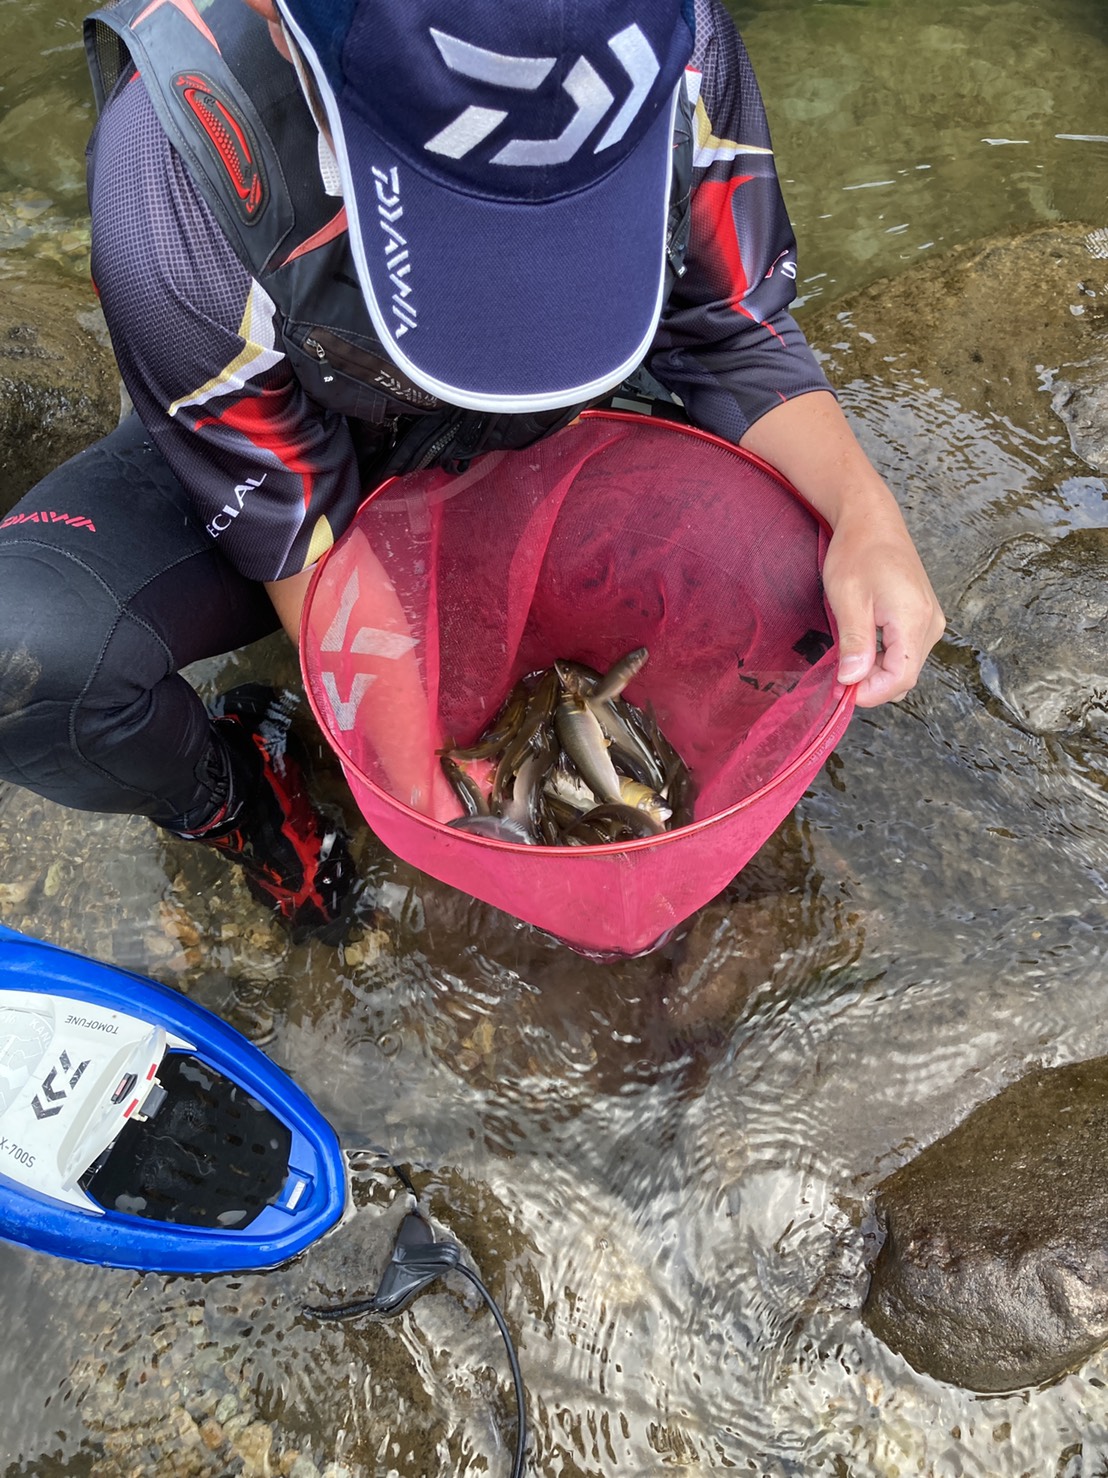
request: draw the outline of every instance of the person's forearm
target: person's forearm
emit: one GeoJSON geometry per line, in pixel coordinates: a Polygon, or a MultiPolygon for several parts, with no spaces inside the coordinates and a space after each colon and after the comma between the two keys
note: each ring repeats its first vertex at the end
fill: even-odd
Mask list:
{"type": "Polygon", "coordinates": [[[781,471],[833,530],[823,569],[825,591],[838,628],[840,682],[853,685],[860,707],[902,699],[915,684],[925,658],[943,631],[944,617],[895,499],[863,450],[830,392],[811,392],[774,407],[751,426],[740,444],[781,471]]]}
{"type": "Polygon", "coordinates": [[[758,419],[742,437],[740,445],[759,456],[783,473],[815,510],[835,529],[844,513],[879,509],[902,522],[898,508],[887,486],[865,454],[832,393],[815,391],[788,400],[758,419]]]}
{"type": "Polygon", "coordinates": [[[298,646],[301,612],[313,571],[310,569],[277,581],[265,582],[265,588],[283,627],[294,643],[298,646]]]}

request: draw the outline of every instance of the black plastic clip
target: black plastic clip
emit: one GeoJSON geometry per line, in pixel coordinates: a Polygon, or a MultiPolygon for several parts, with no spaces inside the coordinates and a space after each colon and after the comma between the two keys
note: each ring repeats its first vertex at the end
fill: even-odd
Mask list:
{"type": "Polygon", "coordinates": [[[417,1213],[409,1212],[402,1221],[392,1255],[372,1302],[375,1311],[385,1315],[400,1313],[415,1296],[442,1274],[458,1266],[461,1253],[461,1246],[453,1241],[436,1241],[427,1222],[417,1213]]]}
{"type": "Polygon", "coordinates": [[[371,1298],[325,1307],[306,1307],[304,1312],[324,1320],[339,1320],[370,1314],[389,1316],[400,1313],[423,1290],[443,1274],[460,1266],[461,1245],[453,1241],[436,1241],[426,1220],[416,1212],[408,1212],[402,1220],[390,1261],[384,1272],[376,1294],[371,1298]]]}

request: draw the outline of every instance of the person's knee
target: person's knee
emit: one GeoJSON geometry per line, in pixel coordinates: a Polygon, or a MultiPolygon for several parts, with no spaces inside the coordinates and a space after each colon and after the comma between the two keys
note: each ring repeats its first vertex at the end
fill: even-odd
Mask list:
{"type": "Polygon", "coordinates": [[[62,713],[86,691],[104,651],[118,614],[115,603],[101,580],[76,561],[60,559],[54,551],[0,544],[0,718],[7,719],[31,710],[49,708],[62,713]]]}
{"type": "Polygon", "coordinates": [[[0,717],[16,716],[30,706],[36,695],[41,674],[41,663],[19,636],[8,628],[8,640],[0,641],[0,717]]]}

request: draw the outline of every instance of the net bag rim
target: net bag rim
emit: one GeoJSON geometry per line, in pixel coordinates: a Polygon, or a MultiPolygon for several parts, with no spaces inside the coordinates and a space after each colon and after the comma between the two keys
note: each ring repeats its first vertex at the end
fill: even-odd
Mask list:
{"type": "MultiPolygon", "coordinates": [[[[856,688],[844,685],[830,714],[802,751],[785,767],[752,792],[723,809],[678,828],[640,838],[557,849],[560,859],[586,860],[654,849],[686,839],[723,823],[787,785],[799,771],[811,766],[821,747],[835,745],[855,706],[856,688]]],[[[401,800],[369,777],[334,733],[330,717],[324,711],[309,675],[308,633],[312,603],[329,559],[341,541],[342,535],[319,560],[313,572],[303,604],[299,630],[298,655],[307,701],[318,726],[337,752],[344,771],[350,773],[387,808],[446,836],[478,847],[529,856],[550,850],[533,844],[488,837],[450,826],[401,800]]],[[[646,424],[701,440],[757,467],[797,501],[828,536],[833,532],[826,518],[807,500],[783,473],[763,458],[715,434],[680,421],[662,417],[645,417],[639,412],[595,409],[583,411],[579,420],[646,424]]],[[[347,528],[355,527],[367,506],[404,478],[393,474],[368,492],[347,528]]]]}

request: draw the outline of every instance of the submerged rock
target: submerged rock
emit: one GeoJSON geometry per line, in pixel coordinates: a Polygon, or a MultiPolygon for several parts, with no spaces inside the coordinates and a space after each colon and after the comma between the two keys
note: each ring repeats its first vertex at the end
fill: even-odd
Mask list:
{"type": "Polygon", "coordinates": [[[1026,429],[1046,444],[1058,439],[1062,419],[1074,452],[1099,473],[1108,468],[1108,261],[1098,232],[1081,223],[1059,223],[966,244],[926,259],[893,279],[883,280],[825,310],[815,309],[801,320],[807,334],[822,353],[831,382],[843,387],[859,377],[930,387],[953,400],[962,410],[1026,429]]]}
{"type": "Polygon", "coordinates": [[[862,1317],[872,1331],[920,1372],[986,1394],[1047,1384],[1079,1366],[1108,1341],[1108,1057],[1060,1068],[1034,1071],[975,1110],[957,1127],[887,1179],[878,1190],[878,1214],[886,1236],[875,1263],[862,1317]]]}
{"type": "Polygon", "coordinates": [[[1108,475],[1108,358],[1096,358],[1089,364],[1071,368],[1064,378],[1055,378],[1052,386],[1051,407],[1068,428],[1072,449],[1098,473],[1108,475]]]}
{"type": "Polygon", "coordinates": [[[120,415],[119,380],[104,321],[91,290],[59,274],[43,273],[41,277],[13,278],[0,282],[0,516],[7,512],[19,497],[51,470],[113,428],[120,415]]]}
{"type": "Polygon", "coordinates": [[[961,615],[975,635],[983,681],[1030,732],[1045,735],[1108,738],[1108,527],[1074,530],[1052,541],[1026,535],[1007,541],[979,577],[971,583],[961,604],[961,615]]]}
{"type": "Polygon", "coordinates": [[[1088,473],[1108,474],[1108,230],[1072,221],[965,244],[801,320],[902,505],[956,641],[974,655],[981,685],[1031,734],[1090,746],[1096,762],[1108,733],[1108,528],[1108,487],[1088,473]]]}

